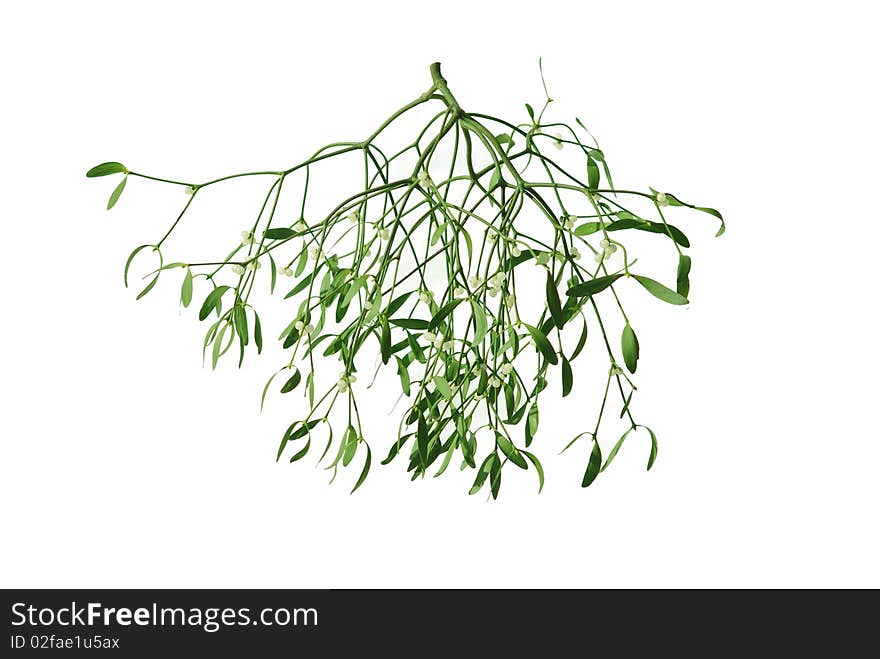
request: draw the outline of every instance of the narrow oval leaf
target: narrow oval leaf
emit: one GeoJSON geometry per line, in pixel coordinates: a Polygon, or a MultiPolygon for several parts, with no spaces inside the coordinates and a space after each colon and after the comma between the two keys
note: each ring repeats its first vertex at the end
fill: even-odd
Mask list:
{"type": "Polygon", "coordinates": [[[437,375],[433,379],[434,383],[437,390],[446,400],[451,400],[453,396],[453,393],[446,379],[442,376],[437,375]]]}
{"type": "Polygon", "coordinates": [[[632,427],[627,430],[623,434],[614,446],[608,456],[604,464],[601,468],[601,471],[604,471],[611,463],[619,451],[622,446],[624,441],[633,429],[632,427]]]}
{"type": "Polygon", "coordinates": [[[297,232],[290,228],[272,228],[265,231],[264,235],[266,239],[273,240],[284,240],[298,235],[297,232]]]}
{"type": "Polygon", "coordinates": [[[127,181],[127,174],[120,182],[113,191],[110,196],[108,200],[107,207],[107,211],[114,207],[122,193],[125,188],[127,181]]]}
{"type": "Polygon", "coordinates": [[[689,293],[689,276],[691,268],[691,257],[681,254],[679,258],[679,261],[677,273],[677,292],[686,298],[689,293]]]}
{"type": "Polygon", "coordinates": [[[596,438],[593,438],[593,446],[582,483],[582,487],[587,487],[591,485],[598,475],[601,470],[602,460],[601,448],[596,438]]]}
{"type": "Polygon", "coordinates": [[[589,297],[598,293],[606,289],[618,280],[623,274],[615,274],[596,278],[575,285],[568,289],[567,295],[571,297],[589,297]]]}
{"type": "Polygon", "coordinates": [[[566,318],[563,312],[562,307],[557,288],[556,283],[551,273],[548,270],[547,274],[545,287],[548,307],[555,324],[559,329],[563,328],[566,318]]]}
{"type": "Polygon", "coordinates": [[[438,311],[429,323],[428,329],[436,329],[442,322],[458,305],[463,300],[457,299],[446,304],[441,308],[438,311]]]}
{"type": "Polygon", "coordinates": [[[632,373],[636,372],[638,357],[639,359],[639,345],[637,337],[628,322],[624,327],[621,339],[622,352],[627,369],[632,373]]]}
{"type": "Polygon", "coordinates": [[[399,327],[412,330],[427,330],[430,324],[429,321],[418,319],[397,318],[395,319],[390,319],[389,322],[399,327]]]}
{"type": "Polygon", "coordinates": [[[563,355],[562,362],[562,396],[566,397],[571,391],[573,383],[573,376],[571,366],[568,360],[563,355]]]}
{"type": "Polygon", "coordinates": [[[600,173],[598,165],[592,157],[588,156],[587,162],[588,182],[588,187],[594,190],[598,188],[600,180],[600,173]]]}
{"type": "Polygon", "coordinates": [[[498,446],[507,458],[518,467],[522,469],[527,469],[527,463],[524,457],[504,435],[500,433],[496,433],[496,441],[498,446]]]}
{"type": "Polygon", "coordinates": [[[471,305],[473,312],[475,327],[475,333],[473,343],[476,346],[481,344],[488,331],[488,324],[485,312],[480,304],[473,300],[471,300],[471,305]]]}
{"type": "Polygon", "coordinates": [[[301,380],[301,374],[299,370],[295,368],[293,374],[284,384],[281,389],[281,393],[287,393],[291,391],[297,387],[301,380]]]}
{"type": "Polygon", "coordinates": [[[542,465],[536,456],[524,450],[519,451],[528,458],[535,468],[538,475],[539,483],[539,494],[542,490],[544,485],[544,473],[542,465]]]}
{"type": "Polygon", "coordinates": [[[138,253],[144,249],[148,247],[153,247],[153,245],[144,244],[139,246],[132,251],[127,260],[124,269],[124,284],[127,289],[128,286],[128,274],[131,264],[138,253]]]}
{"type": "Polygon", "coordinates": [[[309,438],[306,443],[304,447],[290,458],[290,463],[294,463],[304,457],[309,451],[311,438],[309,438]]]}
{"type": "Polygon", "coordinates": [[[117,173],[128,173],[129,170],[121,163],[117,162],[106,162],[91,168],[86,174],[86,177],[92,178],[93,177],[100,177],[117,173]]]}
{"type": "Polygon", "coordinates": [[[371,452],[369,446],[364,442],[367,452],[367,453],[363,469],[355,485],[350,493],[354,493],[362,484],[365,480],[370,470],[371,464],[371,452]]]}
{"type": "Polygon", "coordinates": [[[188,307],[191,303],[193,291],[193,279],[191,271],[188,267],[187,269],[181,287],[181,294],[180,296],[181,302],[184,307],[188,307]]]}
{"type": "Polygon", "coordinates": [[[683,305],[688,304],[688,299],[684,296],[670,289],[653,279],[643,276],[633,275],[633,278],[637,280],[646,290],[659,299],[665,302],[676,305],[683,305]]]}
{"type": "Polygon", "coordinates": [[[262,340],[261,321],[255,309],[254,312],[254,341],[257,348],[258,355],[261,353],[263,344],[262,340]]]}
{"type": "Polygon", "coordinates": [[[554,365],[558,364],[558,359],[557,355],[549,341],[543,333],[537,328],[527,324],[524,324],[534,340],[537,350],[543,355],[548,362],[554,365]]]}

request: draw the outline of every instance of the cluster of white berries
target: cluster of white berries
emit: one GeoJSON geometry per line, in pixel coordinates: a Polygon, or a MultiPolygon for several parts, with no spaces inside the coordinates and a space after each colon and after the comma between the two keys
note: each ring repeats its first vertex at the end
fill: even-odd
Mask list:
{"type": "Polygon", "coordinates": [[[247,265],[247,269],[251,271],[254,271],[259,268],[262,267],[262,263],[260,261],[256,260],[251,260],[247,265]]]}
{"type": "Polygon", "coordinates": [[[513,293],[509,294],[505,297],[505,303],[507,307],[511,308],[513,307],[515,303],[515,299],[513,293]]]}
{"type": "Polygon", "coordinates": [[[195,186],[188,185],[184,187],[184,191],[186,195],[192,195],[194,194],[196,190],[195,186]]]}
{"type": "Polygon", "coordinates": [[[427,290],[422,290],[419,294],[419,299],[423,304],[428,304],[433,300],[433,295],[431,291],[427,290]]]}
{"type": "Polygon", "coordinates": [[[493,229],[489,229],[486,234],[486,241],[490,244],[494,244],[494,243],[497,239],[498,235],[497,234],[493,229]]]}
{"type": "Polygon", "coordinates": [[[233,273],[240,275],[244,273],[244,267],[240,265],[236,264],[234,265],[233,265],[231,269],[232,269],[233,273]]]}
{"type": "Polygon", "coordinates": [[[428,174],[427,170],[422,169],[419,174],[417,180],[419,185],[426,188],[430,184],[431,180],[428,174]]]}
{"type": "Polygon", "coordinates": [[[483,278],[477,275],[475,275],[468,278],[468,283],[471,289],[478,289],[483,283],[483,278]]]}
{"type": "Polygon", "coordinates": [[[503,363],[499,369],[499,372],[505,377],[509,376],[513,369],[513,365],[509,363],[503,363]]]}
{"type": "Polygon", "coordinates": [[[297,320],[294,324],[294,328],[299,332],[301,336],[308,337],[315,329],[313,325],[304,323],[302,320],[297,320]]]}
{"type": "Polygon", "coordinates": [[[600,263],[607,258],[610,258],[617,250],[617,246],[606,239],[604,239],[599,243],[600,250],[595,257],[596,261],[600,263]]]}
{"type": "Polygon", "coordinates": [[[515,243],[510,247],[509,252],[511,257],[515,258],[520,256],[521,254],[521,250],[518,245],[515,243]]]}
{"type": "Polygon", "coordinates": [[[562,134],[558,132],[554,134],[555,139],[554,141],[554,145],[556,149],[560,150],[563,148],[563,144],[562,140],[563,138],[562,134]]]}
{"type": "Polygon", "coordinates": [[[440,350],[449,351],[453,349],[454,345],[453,341],[450,339],[446,339],[440,334],[435,334],[432,332],[425,332],[423,335],[424,339],[436,349],[440,350]]]}
{"type": "Polygon", "coordinates": [[[566,215],[564,218],[564,224],[565,228],[570,230],[573,229],[575,224],[577,220],[577,216],[573,215],[566,215]]]}
{"type": "Polygon", "coordinates": [[[578,260],[581,258],[581,254],[579,250],[578,250],[576,246],[572,246],[569,251],[571,256],[574,260],[578,260]]]}
{"type": "Polygon", "coordinates": [[[241,245],[246,247],[254,243],[254,237],[252,232],[244,229],[241,233],[241,245]]]}
{"type": "Polygon", "coordinates": [[[453,295],[455,298],[460,299],[467,297],[467,293],[466,289],[460,286],[454,287],[453,295]]]}
{"type": "Polygon", "coordinates": [[[311,247],[309,250],[310,255],[313,260],[318,260],[321,255],[321,251],[320,248],[316,247],[311,247]]]}
{"type": "Polygon", "coordinates": [[[280,268],[279,271],[282,276],[288,277],[292,277],[294,273],[292,269],[288,266],[283,266],[285,267],[280,268]]]}
{"type": "Polygon", "coordinates": [[[306,222],[301,219],[294,224],[293,229],[299,233],[303,233],[308,230],[308,226],[306,222]]]}
{"type": "Polygon", "coordinates": [[[389,240],[391,235],[391,230],[387,228],[383,228],[378,231],[378,235],[381,241],[385,241],[389,240]]]}
{"type": "Polygon", "coordinates": [[[357,211],[352,211],[347,217],[348,220],[350,224],[355,224],[358,222],[359,218],[359,212],[357,211]]]}
{"type": "Polygon", "coordinates": [[[658,205],[665,207],[669,205],[669,201],[666,194],[662,192],[656,192],[655,195],[655,199],[658,205]]]}
{"type": "Polygon", "coordinates": [[[338,389],[341,393],[345,393],[349,389],[351,384],[357,380],[356,376],[343,371],[340,375],[337,385],[338,389]]]}
{"type": "Polygon", "coordinates": [[[488,291],[490,296],[497,296],[506,280],[506,274],[501,271],[498,272],[488,279],[489,290],[488,291]]]}
{"type": "Polygon", "coordinates": [[[623,371],[619,366],[615,365],[611,367],[610,372],[611,376],[622,375],[623,371]]]}

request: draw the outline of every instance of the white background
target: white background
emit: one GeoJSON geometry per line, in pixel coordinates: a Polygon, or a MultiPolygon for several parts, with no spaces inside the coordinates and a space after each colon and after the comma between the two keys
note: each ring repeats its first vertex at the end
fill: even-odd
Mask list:
{"type": "MultiPolygon", "coordinates": [[[[535,587],[880,586],[878,509],[880,446],[876,422],[878,181],[877,24],[866,3],[571,3],[545,2],[313,3],[50,2],[5,4],[0,17],[3,263],[0,497],[0,587],[332,587],[411,586],[535,587]],[[180,204],[180,192],[133,179],[115,210],[102,210],[115,180],[85,180],[85,169],[103,160],[120,160],[140,171],[196,181],[247,169],[288,167],[325,142],[363,137],[393,110],[428,88],[428,63],[438,60],[463,106],[524,120],[522,103],[542,101],[535,62],[543,55],[557,119],[584,118],[600,141],[622,187],[665,189],[724,211],[730,230],[718,240],[709,216],[675,216],[694,242],[691,304],[685,311],[633,296],[641,343],[639,416],[659,431],[660,453],[655,469],[646,474],[647,439],[635,438],[590,489],[580,489],[586,446],[555,456],[581,418],[593,420],[595,398],[585,395],[545,417],[536,447],[547,469],[547,487],[537,496],[533,472],[508,477],[498,502],[467,496],[470,474],[409,483],[402,462],[376,468],[357,495],[348,496],[355,469],[330,486],[322,469],[273,462],[278,439],[296,404],[276,397],[259,416],[258,391],[276,364],[271,355],[213,372],[200,366],[201,326],[191,312],[178,315],[172,276],[140,303],[121,283],[121,265],[133,245],[156,240],[180,204]]],[[[236,236],[254,203],[250,188],[225,196],[208,231],[236,236]]]]}

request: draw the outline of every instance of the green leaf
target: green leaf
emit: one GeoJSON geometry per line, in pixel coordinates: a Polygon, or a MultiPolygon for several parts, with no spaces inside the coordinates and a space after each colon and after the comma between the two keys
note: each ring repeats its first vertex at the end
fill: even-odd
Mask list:
{"type": "Polygon", "coordinates": [[[217,306],[221,301],[222,296],[231,288],[224,285],[215,287],[208,295],[204,301],[199,313],[199,320],[204,321],[217,306]]]}
{"type": "Polygon", "coordinates": [[[637,280],[646,290],[659,299],[665,302],[676,305],[683,305],[688,304],[688,299],[682,295],[670,289],[653,279],[643,276],[633,275],[633,278],[637,280]]]}
{"type": "Polygon", "coordinates": [[[271,384],[274,379],[281,371],[286,369],[282,369],[275,372],[268,380],[265,385],[261,396],[261,400],[260,411],[262,412],[264,405],[266,396],[269,388],[271,384]]]}
{"type": "Polygon", "coordinates": [[[355,485],[351,491],[352,494],[360,487],[366,478],[370,470],[371,464],[371,452],[369,446],[364,442],[367,452],[367,453],[363,469],[355,485]]]}
{"type": "Polygon", "coordinates": [[[582,487],[587,487],[591,485],[598,475],[601,470],[602,459],[601,448],[595,436],[593,439],[593,446],[582,483],[582,487]]]}
{"type": "Polygon", "coordinates": [[[566,317],[563,311],[556,284],[552,275],[548,270],[547,274],[545,287],[548,306],[556,327],[562,329],[566,321],[566,317]]]}
{"type": "Polygon", "coordinates": [[[639,356],[639,345],[637,337],[628,322],[623,329],[621,340],[622,352],[627,369],[632,373],[636,372],[637,363],[639,356]]]}
{"type": "Polygon", "coordinates": [[[658,448],[658,444],[657,439],[655,434],[649,427],[645,426],[640,426],[647,430],[650,436],[651,442],[651,447],[648,461],[647,466],[647,470],[651,469],[656,459],[658,448]]]}
{"type": "Polygon", "coordinates": [[[544,334],[537,328],[527,324],[524,324],[534,340],[537,350],[542,354],[548,362],[554,365],[558,363],[558,357],[552,346],[544,334]]]}
{"type": "Polygon", "coordinates": [[[687,237],[681,230],[674,226],[663,222],[652,222],[635,216],[625,211],[621,211],[616,214],[620,219],[606,225],[606,230],[610,232],[631,229],[635,229],[652,233],[665,235],[672,238],[675,242],[684,247],[690,247],[690,243],[687,237]]]}
{"type": "Polygon", "coordinates": [[[285,382],[281,389],[281,393],[287,393],[291,391],[297,387],[301,380],[301,374],[299,370],[294,367],[294,372],[292,376],[285,382]]]}
{"type": "Polygon", "coordinates": [[[284,240],[298,235],[297,232],[290,228],[272,228],[265,231],[264,235],[266,239],[273,240],[284,240]]]}
{"type": "Polygon", "coordinates": [[[569,359],[572,361],[576,359],[576,358],[584,348],[587,339],[588,333],[588,328],[587,323],[585,317],[584,319],[582,330],[577,344],[574,351],[569,359]]]}
{"type": "Polygon", "coordinates": [[[262,337],[261,324],[260,319],[255,309],[254,312],[254,339],[258,354],[260,354],[262,350],[262,337]]]}
{"type": "Polygon", "coordinates": [[[434,384],[438,392],[447,400],[451,400],[453,396],[453,393],[447,381],[443,376],[438,375],[433,377],[434,384]]]}
{"type": "Polygon", "coordinates": [[[600,173],[599,168],[594,159],[589,155],[587,161],[588,183],[588,187],[593,190],[598,188],[600,180],[600,173]]]}
{"type": "Polygon", "coordinates": [[[341,303],[341,307],[348,307],[361,288],[365,285],[367,277],[363,276],[355,278],[344,297],[341,303]]]}
{"type": "Polygon", "coordinates": [[[612,449],[605,462],[601,469],[602,472],[608,467],[620,449],[624,441],[633,428],[629,428],[628,430],[624,432],[612,449]]]}
{"type": "Polygon", "coordinates": [[[156,275],[147,285],[136,297],[136,300],[139,300],[145,296],[150,292],[157,282],[160,274],[156,274],[156,275]]]}
{"type": "Polygon", "coordinates": [[[343,453],[342,461],[343,467],[348,466],[356,454],[359,442],[359,439],[353,427],[350,426],[347,435],[345,449],[343,453]]]}
{"type": "Polygon", "coordinates": [[[387,364],[390,358],[391,352],[391,341],[390,328],[386,318],[383,316],[381,319],[381,328],[380,343],[381,357],[383,364],[387,364]]]}
{"type": "Polygon", "coordinates": [[[496,443],[503,453],[518,467],[522,469],[527,469],[527,463],[525,459],[519,451],[502,433],[496,432],[496,443]]]}
{"type": "Polygon", "coordinates": [[[401,382],[402,391],[407,396],[409,396],[411,392],[411,385],[407,365],[400,357],[395,357],[398,365],[398,372],[401,382]]]}
{"type": "Polygon", "coordinates": [[[582,236],[590,235],[599,231],[602,227],[603,223],[596,221],[591,221],[580,225],[574,229],[575,235],[582,236]]]}
{"type": "Polygon", "coordinates": [[[114,207],[122,193],[125,188],[127,181],[127,174],[120,182],[113,191],[110,196],[107,205],[107,211],[114,207]]]}
{"type": "Polygon", "coordinates": [[[471,300],[471,305],[473,312],[475,327],[475,333],[472,345],[477,346],[481,344],[488,330],[488,322],[484,311],[481,305],[476,300],[471,300]]]}
{"type": "Polygon", "coordinates": [[[492,468],[494,462],[497,461],[497,455],[494,453],[490,453],[481,464],[473,484],[469,491],[469,495],[476,494],[483,486],[492,468]]]}
{"type": "Polygon", "coordinates": [[[129,171],[124,165],[118,162],[105,162],[90,169],[85,175],[90,178],[96,177],[100,177],[117,173],[123,173],[127,174],[129,171]]]}
{"type": "Polygon", "coordinates": [[[573,383],[573,379],[572,370],[569,362],[563,355],[562,360],[562,396],[566,397],[571,391],[573,383]]]}
{"type": "Polygon", "coordinates": [[[689,276],[691,268],[691,257],[681,254],[679,258],[679,262],[677,272],[677,293],[684,297],[688,296],[690,284],[689,281],[689,276]]]}
{"type": "Polygon", "coordinates": [[[137,254],[144,249],[148,247],[154,247],[153,245],[145,244],[139,246],[132,251],[127,260],[124,269],[124,284],[127,289],[128,285],[128,279],[127,279],[130,266],[134,259],[137,254]]]}
{"type": "Polygon", "coordinates": [[[443,321],[458,305],[463,300],[457,299],[446,304],[441,308],[437,312],[429,323],[428,328],[430,330],[436,329],[443,321]]]}
{"type": "Polygon", "coordinates": [[[529,115],[529,116],[533,123],[535,122],[535,114],[533,109],[531,105],[527,103],[525,105],[526,110],[529,115]]]}
{"type": "Polygon", "coordinates": [[[539,494],[542,490],[544,485],[544,471],[542,466],[540,462],[536,456],[524,450],[519,451],[528,458],[535,468],[538,475],[539,483],[539,494]]]}
{"type": "Polygon", "coordinates": [[[412,295],[413,291],[410,291],[399,296],[390,302],[385,312],[389,316],[395,313],[405,302],[408,298],[412,295]]]}
{"type": "Polygon", "coordinates": [[[715,209],[707,207],[699,207],[682,201],[670,193],[666,193],[666,197],[671,206],[682,206],[697,210],[711,215],[719,219],[721,223],[715,237],[719,237],[726,231],[726,226],[722,214],[715,209]]]}
{"type": "Polygon", "coordinates": [[[308,260],[308,250],[304,247],[300,253],[294,273],[297,277],[301,275],[305,268],[307,264],[308,260]]]}
{"type": "Polygon", "coordinates": [[[236,304],[233,309],[233,319],[237,333],[243,345],[247,345],[249,341],[249,331],[246,313],[242,304],[236,304]]]}
{"type": "Polygon", "coordinates": [[[595,278],[575,285],[568,289],[567,295],[571,297],[590,297],[604,290],[621,278],[622,274],[615,274],[595,278]]]}
{"type": "Polygon", "coordinates": [[[530,445],[538,430],[539,424],[539,408],[536,400],[532,404],[529,410],[525,427],[525,441],[526,447],[530,445]]]}
{"type": "Polygon", "coordinates": [[[188,267],[187,269],[182,284],[180,298],[183,306],[187,307],[191,304],[193,289],[193,279],[191,271],[188,267]]]}
{"type": "Polygon", "coordinates": [[[390,319],[389,322],[399,327],[412,330],[428,330],[430,325],[429,321],[419,319],[405,318],[397,318],[395,319],[390,319]]]}
{"type": "Polygon", "coordinates": [[[304,457],[309,451],[311,438],[309,438],[305,446],[299,451],[290,458],[290,463],[294,463],[304,457]]]}

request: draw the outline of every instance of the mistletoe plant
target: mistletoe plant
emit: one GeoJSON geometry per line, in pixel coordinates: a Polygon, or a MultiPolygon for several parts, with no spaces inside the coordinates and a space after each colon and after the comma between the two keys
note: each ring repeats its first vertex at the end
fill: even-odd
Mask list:
{"type": "Polygon", "coordinates": [[[543,488],[543,466],[530,449],[539,426],[539,399],[555,369],[560,373],[562,397],[573,391],[573,364],[588,343],[588,327],[597,327],[608,365],[596,422],[567,445],[588,439],[582,485],[586,488],[611,463],[627,436],[641,428],[650,436],[649,470],[658,454],[655,433],[634,419],[632,403],[640,343],[618,296],[618,287],[637,286],[669,305],[687,304],[691,263],[688,237],[665,219],[664,208],[687,207],[711,214],[724,222],[717,210],[688,204],[671,193],[615,189],[605,156],[580,119],[576,127],[543,121],[550,94],[538,113],[527,104],[528,121],[515,122],[462,108],[435,63],[430,66],[431,87],[395,112],[363,141],[330,143],[300,163],[283,170],[246,172],[199,183],[163,179],[131,170],[116,161],[97,165],[86,176],[122,175],[106,206],[113,208],[131,177],[180,186],[188,199],[160,240],[135,248],[125,266],[125,285],[135,256],[149,249],[159,258],[138,298],[148,295],[166,270],[182,270],[181,304],[190,306],[196,284],[208,286],[197,316],[202,321],[212,320],[203,345],[213,365],[237,345],[240,365],[248,349],[262,350],[264,334],[252,298],[258,278],[273,292],[285,278],[295,282],[284,291],[292,312],[279,338],[291,358],[267,383],[262,399],[278,374],[282,394],[300,389],[307,403],[283,434],[277,454],[295,462],[308,455],[313,439],[327,438],[320,459],[335,473],[363,455],[355,490],[363,483],[373,461],[359,413],[357,375],[364,369],[393,368],[406,404],[384,465],[403,453],[413,477],[443,473],[454,458],[475,472],[472,495],[488,483],[492,498],[498,496],[503,468],[534,469],[543,488]],[[168,241],[198,197],[221,183],[240,177],[266,177],[268,188],[255,219],[225,258],[206,262],[163,261],[168,241]],[[673,289],[633,269],[635,264],[622,239],[642,231],[667,239],[677,254],[677,279],[673,289]],[[310,181],[329,160],[355,156],[362,164],[363,178],[340,192],[337,204],[317,210],[308,205],[310,181]],[[421,106],[432,109],[412,141],[393,150],[382,143],[394,123],[421,106]],[[604,458],[598,436],[610,396],[618,399],[626,429],[604,458]],[[622,316],[622,336],[610,336],[598,300],[622,316]],[[300,199],[293,217],[277,212],[283,193],[300,199]],[[326,382],[327,361],[338,360],[339,377],[326,382]],[[529,281],[542,295],[516,295],[529,281]],[[649,212],[636,212],[631,202],[641,202],[649,212]]]}

